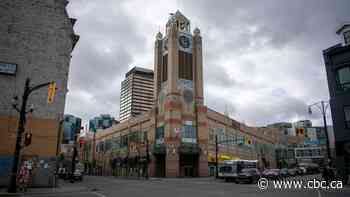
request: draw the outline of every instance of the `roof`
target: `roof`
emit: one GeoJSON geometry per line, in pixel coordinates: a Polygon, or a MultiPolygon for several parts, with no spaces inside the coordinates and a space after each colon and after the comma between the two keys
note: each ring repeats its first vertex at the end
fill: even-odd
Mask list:
{"type": "Polygon", "coordinates": [[[349,27],[350,29],[350,22],[345,22],[347,23],[343,23],[337,30],[336,33],[339,34],[344,30],[344,29],[349,27]]]}
{"type": "Polygon", "coordinates": [[[174,22],[177,18],[181,18],[189,22],[190,20],[185,16],[178,10],[174,13],[170,13],[170,16],[168,21],[166,25],[168,26],[170,23],[174,22]]]}
{"type": "Polygon", "coordinates": [[[145,68],[140,67],[136,67],[136,66],[134,67],[126,73],[125,77],[128,77],[130,74],[135,73],[139,73],[152,75],[154,74],[153,70],[145,68]]]}

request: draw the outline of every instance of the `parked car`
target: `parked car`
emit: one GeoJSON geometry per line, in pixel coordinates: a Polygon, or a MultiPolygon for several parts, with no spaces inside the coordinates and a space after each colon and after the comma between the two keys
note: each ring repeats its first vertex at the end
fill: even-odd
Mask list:
{"type": "Polygon", "coordinates": [[[289,173],[288,175],[288,169],[286,168],[282,168],[280,171],[280,176],[283,177],[288,177],[289,173]]]}
{"type": "Polygon", "coordinates": [[[261,174],[258,169],[254,168],[245,168],[247,169],[242,169],[240,173],[238,173],[236,179],[235,177],[235,182],[238,183],[257,183],[261,176],[261,174]]]}
{"type": "Polygon", "coordinates": [[[303,175],[307,173],[307,169],[304,167],[299,167],[300,171],[301,171],[301,175],[303,175]]]}
{"type": "Polygon", "coordinates": [[[320,173],[320,166],[318,164],[314,163],[300,163],[299,166],[301,168],[303,168],[304,174],[315,174],[320,173]]]}
{"type": "Polygon", "coordinates": [[[279,179],[280,177],[280,169],[268,169],[264,170],[262,175],[264,178],[273,179],[279,179]]]}
{"type": "Polygon", "coordinates": [[[296,168],[292,168],[288,169],[288,175],[291,176],[296,176],[298,173],[298,169],[296,168]]]}

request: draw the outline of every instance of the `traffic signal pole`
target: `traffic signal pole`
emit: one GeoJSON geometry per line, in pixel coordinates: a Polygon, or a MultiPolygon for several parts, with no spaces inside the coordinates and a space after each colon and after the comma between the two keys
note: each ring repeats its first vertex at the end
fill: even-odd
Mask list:
{"type": "Polygon", "coordinates": [[[324,101],[321,101],[322,111],[323,118],[324,128],[326,138],[327,154],[329,160],[333,159],[331,157],[331,153],[329,139],[327,124],[326,115],[326,110],[324,101]]]}
{"type": "Polygon", "coordinates": [[[20,110],[19,111],[16,105],[14,105],[14,108],[18,111],[20,115],[19,119],[18,128],[16,134],[16,142],[14,154],[13,164],[10,176],[10,182],[8,188],[8,192],[11,193],[16,193],[17,186],[16,185],[16,181],[19,162],[19,158],[21,147],[22,139],[22,135],[25,129],[26,118],[26,114],[28,113],[26,110],[27,101],[29,97],[32,92],[46,86],[54,82],[43,83],[33,87],[30,87],[30,80],[28,77],[25,82],[24,92],[22,96],[22,102],[20,110]]]}
{"type": "Polygon", "coordinates": [[[328,160],[330,160],[326,162],[332,161],[332,157],[331,154],[329,138],[327,124],[326,116],[327,110],[327,102],[330,107],[329,102],[325,101],[321,101],[316,103],[315,103],[308,106],[309,115],[310,114],[312,114],[312,109],[310,109],[314,106],[317,106],[322,114],[323,119],[324,129],[326,140],[326,146],[328,160]]]}
{"type": "Polygon", "coordinates": [[[218,178],[218,137],[219,136],[215,135],[215,169],[216,167],[215,172],[215,177],[218,178]]]}

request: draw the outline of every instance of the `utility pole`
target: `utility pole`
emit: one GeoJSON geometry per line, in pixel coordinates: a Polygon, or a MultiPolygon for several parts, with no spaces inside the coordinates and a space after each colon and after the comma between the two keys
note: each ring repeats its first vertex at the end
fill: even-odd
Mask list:
{"type": "Polygon", "coordinates": [[[216,171],[215,169],[216,178],[218,178],[218,137],[219,136],[215,135],[215,165],[216,171]]]}
{"type": "Polygon", "coordinates": [[[20,114],[18,127],[16,135],[16,143],[15,147],[13,164],[11,173],[10,182],[8,188],[8,192],[11,193],[16,193],[17,186],[16,185],[16,181],[19,162],[19,157],[21,149],[22,137],[22,135],[25,129],[26,117],[27,112],[32,112],[32,108],[30,111],[26,111],[27,101],[31,93],[36,90],[54,83],[55,82],[49,82],[37,85],[37,86],[30,87],[30,80],[28,77],[25,82],[24,93],[23,91],[21,108],[19,109],[17,108],[17,104],[13,104],[13,106],[20,114]]]}
{"type": "MultiPolygon", "coordinates": [[[[323,118],[324,128],[326,138],[326,142],[327,156],[329,161],[331,161],[331,153],[329,144],[329,138],[327,126],[326,114],[327,110],[327,103],[324,101],[319,101],[321,102],[317,102],[308,106],[308,110],[309,114],[312,114],[312,108],[313,106],[317,106],[322,114],[323,118]]],[[[328,165],[328,160],[327,163],[328,165]]]]}
{"type": "Polygon", "coordinates": [[[326,137],[327,154],[329,160],[331,160],[331,154],[330,147],[329,138],[327,125],[326,114],[326,110],[324,101],[321,101],[322,111],[323,118],[324,128],[325,133],[326,137]]]}
{"type": "Polygon", "coordinates": [[[150,160],[149,155],[149,144],[148,137],[148,133],[145,135],[147,135],[146,138],[146,179],[149,179],[148,169],[150,160]]]}
{"type": "Polygon", "coordinates": [[[77,149],[77,137],[80,132],[81,128],[81,126],[79,125],[75,125],[80,127],[76,128],[74,137],[73,152],[72,160],[71,165],[71,171],[70,182],[73,183],[74,181],[74,174],[76,165],[77,149]]]}

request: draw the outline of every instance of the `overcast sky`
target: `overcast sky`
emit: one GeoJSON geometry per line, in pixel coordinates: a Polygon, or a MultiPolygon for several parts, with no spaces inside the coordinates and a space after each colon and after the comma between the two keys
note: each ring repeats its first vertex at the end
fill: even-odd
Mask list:
{"type": "Polygon", "coordinates": [[[192,29],[199,26],[203,38],[204,78],[205,103],[208,107],[220,112],[229,111],[231,117],[251,125],[264,125],[281,121],[293,121],[299,119],[311,119],[316,124],[321,124],[317,115],[309,116],[307,112],[307,105],[317,101],[329,99],[327,82],[322,53],[322,50],[340,42],[334,31],[345,21],[350,21],[350,0],[263,0],[250,1],[244,0],[211,1],[192,0],[174,1],[126,0],[70,0],[68,10],[70,17],[78,19],[74,30],[80,35],[80,39],[73,52],[69,77],[69,92],[67,96],[65,112],[81,117],[86,121],[95,116],[108,113],[119,119],[119,105],[120,85],[126,72],[134,65],[153,69],[153,57],[155,35],[159,30],[163,33],[169,14],[178,9],[191,20],[192,29]]]}

